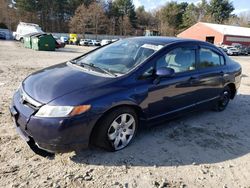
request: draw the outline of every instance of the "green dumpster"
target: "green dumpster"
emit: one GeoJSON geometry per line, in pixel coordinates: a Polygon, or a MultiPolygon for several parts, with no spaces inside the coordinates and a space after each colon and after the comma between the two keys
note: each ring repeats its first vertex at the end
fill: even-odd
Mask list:
{"type": "Polygon", "coordinates": [[[49,51],[55,51],[55,40],[51,34],[41,34],[43,35],[34,36],[31,38],[32,42],[32,49],[36,50],[49,51]]]}
{"type": "Polygon", "coordinates": [[[30,38],[31,40],[30,36],[25,36],[23,37],[24,41],[24,47],[27,48],[31,48],[31,42],[30,38]]]}
{"type": "Polygon", "coordinates": [[[31,50],[32,46],[32,40],[31,40],[33,36],[37,36],[43,34],[41,33],[31,33],[29,34],[28,34],[23,37],[24,39],[24,47],[26,48],[30,48],[31,50]]]}

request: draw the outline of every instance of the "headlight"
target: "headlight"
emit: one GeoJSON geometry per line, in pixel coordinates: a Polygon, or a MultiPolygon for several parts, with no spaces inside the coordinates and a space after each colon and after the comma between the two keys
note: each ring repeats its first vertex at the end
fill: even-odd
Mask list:
{"type": "Polygon", "coordinates": [[[40,117],[67,117],[81,114],[87,111],[91,108],[91,105],[72,106],[57,106],[43,105],[39,110],[35,115],[35,116],[40,117]]]}

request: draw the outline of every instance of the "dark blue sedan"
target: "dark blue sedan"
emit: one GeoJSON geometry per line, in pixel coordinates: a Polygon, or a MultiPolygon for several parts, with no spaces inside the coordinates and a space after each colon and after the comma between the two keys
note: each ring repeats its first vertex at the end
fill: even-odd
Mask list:
{"type": "Polygon", "coordinates": [[[91,144],[98,146],[110,151],[120,150],[127,146],[134,138],[139,126],[151,125],[201,108],[212,108],[218,111],[223,111],[227,106],[230,100],[234,98],[240,85],[241,77],[241,66],[228,57],[224,52],[213,45],[205,42],[175,38],[155,37],[140,37],[121,40],[90,52],[70,61],[35,72],[26,78],[14,95],[10,110],[18,132],[28,143],[32,142],[41,149],[51,152],[63,152],[82,149],[91,144]]]}

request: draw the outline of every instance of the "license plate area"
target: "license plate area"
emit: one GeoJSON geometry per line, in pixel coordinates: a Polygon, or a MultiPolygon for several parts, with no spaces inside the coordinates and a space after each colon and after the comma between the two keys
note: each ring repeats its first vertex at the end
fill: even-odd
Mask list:
{"type": "Polygon", "coordinates": [[[24,141],[28,142],[30,139],[28,136],[29,135],[27,135],[22,131],[18,122],[18,119],[21,119],[18,117],[20,117],[18,112],[17,111],[14,106],[11,106],[10,109],[11,117],[13,121],[14,125],[16,129],[16,130],[20,136],[24,141]]]}
{"type": "Polygon", "coordinates": [[[9,108],[11,109],[10,110],[13,122],[15,123],[16,127],[20,127],[19,126],[24,130],[26,129],[26,126],[29,120],[29,117],[27,117],[23,114],[19,113],[17,109],[13,106],[9,108]]]}
{"type": "Polygon", "coordinates": [[[12,106],[8,109],[10,109],[10,112],[12,120],[17,128],[18,125],[17,122],[18,117],[18,113],[16,109],[15,110],[14,106],[12,106]]]}

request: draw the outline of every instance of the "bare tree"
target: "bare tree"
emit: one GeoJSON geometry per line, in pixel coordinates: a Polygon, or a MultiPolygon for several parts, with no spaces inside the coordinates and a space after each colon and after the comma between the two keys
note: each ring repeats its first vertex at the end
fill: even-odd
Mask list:
{"type": "Polygon", "coordinates": [[[77,8],[75,12],[75,14],[71,19],[69,24],[70,30],[70,32],[77,33],[85,33],[87,22],[88,19],[85,13],[87,12],[87,10],[86,6],[82,4],[82,5],[77,8]]]}
{"type": "Polygon", "coordinates": [[[15,30],[16,28],[17,22],[18,24],[19,19],[17,15],[17,13],[13,6],[6,0],[0,0],[0,23],[2,26],[3,27],[4,25],[8,27],[7,28],[11,30],[15,30]]]}
{"type": "Polygon", "coordinates": [[[71,18],[69,26],[71,32],[81,33],[85,33],[87,32],[97,34],[107,33],[108,21],[103,8],[101,5],[101,4],[94,2],[87,7],[84,5],[79,6],[75,12],[75,15],[71,18]]]}
{"type": "Polygon", "coordinates": [[[239,18],[239,22],[237,23],[241,26],[248,27],[250,27],[250,11],[246,11],[248,12],[244,12],[240,13],[239,18]]]}
{"type": "Polygon", "coordinates": [[[126,35],[124,36],[131,35],[133,32],[133,28],[128,16],[124,16],[120,23],[121,23],[120,26],[121,31],[121,35],[126,35]]]}
{"type": "Polygon", "coordinates": [[[93,2],[95,3],[90,4],[88,8],[89,14],[89,26],[88,30],[96,34],[100,34],[107,33],[108,24],[109,24],[107,17],[105,14],[104,10],[101,4],[99,3],[93,2]]]}

